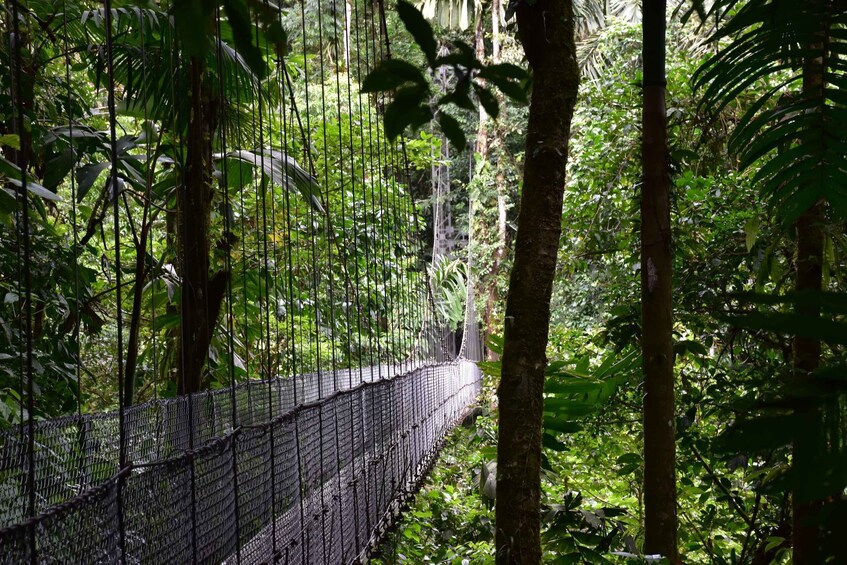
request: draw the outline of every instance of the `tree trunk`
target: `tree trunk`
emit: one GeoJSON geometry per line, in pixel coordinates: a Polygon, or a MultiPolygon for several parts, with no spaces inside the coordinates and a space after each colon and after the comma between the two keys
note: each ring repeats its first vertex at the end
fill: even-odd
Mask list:
{"type": "Polygon", "coordinates": [[[344,54],[344,64],[345,72],[350,73],[350,28],[352,12],[351,0],[344,0],[345,14],[343,34],[344,54]]]}
{"type": "Polygon", "coordinates": [[[496,563],[501,564],[536,564],[541,562],[540,532],[540,477],[543,395],[552,285],[558,251],[571,119],[578,92],[579,75],[574,37],[574,16],[572,0],[540,0],[532,4],[521,2],[516,10],[519,36],[534,74],[534,82],[527,131],[523,189],[506,310],[504,334],[505,341],[499,389],[498,478],[496,501],[496,563]]]}
{"type": "Polygon", "coordinates": [[[492,59],[494,63],[500,63],[500,24],[501,0],[492,0],[491,8],[492,24],[492,59]]]}
{"type": "Polygon", "coordinates": [[[216,128],[217,114],[215,99],[204,79],[206,68],[203,60],[193,56],[189,65],[190,95],[189,106],[190,110],[184,183],[180,196],[182,279],[181,302],[181,330],[178,361],[180,367],[177,390],[179,394],[195,393],[204,387],[203,371],[207,360],[215,323],[223,295],[219,289],[221,272],[210,281],[210,251],[209,228],[213,194],[212,175],[212,137],[216,128]]]}
{"type": "MultiPolygon", "coordinates": [[[[487,337],[496,334],[498,330],[495,309],[500,297],[498,290],[498,282],[502,264],[505,258],[507,250],[507,205],[505,180],[502,163],[498,158],[497,163],[494,183],[498,213],[497,220],[497,246],[494,253],[492,265],[487,276],[488,282],[488,294],[483,318],[487,337]]],[[[500,13],[500,0],[493,0],[491,6],[492,40],[492,49],[491,64],[500,64],[500,39],[499,35],[500,13]]],[[[485,126],[484,143],[484,150],[477,150],[483,162],[489,159],[491,145],[488,129],[488,124],[483,125],[484,109],[480,105],[480,132],[485,126]]],[[[494,147],[504,152],[504,141],[501,128],[494,122],[493,131],[495,140],[494,147]]],[[[498,97],[501,119],[505,116],[506,102],[502,97],[498,97]]],[[[487,350],[487,359],[495,362],[499,357],[493,350],[487,350]]],[[[482,44],[482,37],[478,37],[478,42],[482,44]]],[[[478,29],[478,36],[482,35],[478,29]]]]}
{"type": "MultiPolygon", "coordinates": [[[[497,282],[499,271],[498,251],[495,251],[493,263],[485,276],[485,284],[488,288],[485,310],[483,314],[483,319],[487,336],[495,334],[498,330],[495,325],[493,311],[497,298],[497,282]]],[[[481,165],[488,161],[489,155],[489,144],[488,127],[489,117],[484,107],[480,104],[478,108],[478,127],[474,149],[476,163],[481,165]]],[[[475,55],[480,62],[485,62],[484,33],[484,14],[481,7],[477,12],[476,17],[475,42],[475,55]]],[[[498,355],[489,349],[486,356],[490,360],[496,360],[498,355]]]]}
{"type": "MultiPolygon", "coordinates": [[[[22,170],[28,184],[38,177],[41,167],[38,162],[38,156],[33,152],[32,130],[24,125],[29,122],[35,123],[35,97],[36,69],[33,53],[30,52],[30,44],[26,18],[20,22],[19,37],[13,38],[12,22],[8,22],[8,33],[3,36],[7,46],[19,41],[18,49],[12,48],[9,53],[13,58],[16,51],[20,58],[11,62],[16,69],[10,67],[8,71],[9,91],[17,108],[7,116],[5,122],[0,122],[0,135],[14,134],[18,136],[19,148],[4,144],[1,150],[4,157],[22,170]]],[[[45,307],[35,292],[27,292],[26,309],[31,309],[31,315],[25,315],[25,309],[21,309],[21,316],[28,318],[22,322],[26,334],[32,341],[41,338],[45,313],[45,307]]],[[[19,237],[32,238],[32,230],[24,234],[26,222],[19,215],[17,222],[21,223],[15,228],[21,232],[19,237]]],[[[26,187],[16,187],[10,182],[5,182],[6,189],[13,193],[26,191],[26,187]]],[[[27,208],[20,213],[29,213],[27,208]]],[[[45,206],[50,206],[49,202],[45,201],[45,206]]],[[[30,203],[33,197],[29,195],[30,203]]]]}
{"type": "Polygon", "coordinates": [[[149,272],[146,253],[150,224],[147,220],[149,205],[145,204],[146,208],[142,222],[139,241],[135,251],[135,259],[133,296],[126,357],[124,379],[124,407],[132,406],[134,402],[135,390],[135,384],[139,353],[139,344],[142,313],[142,300],[145,280],[149,272]]]}
{"type": "MultiPolygon", "coordinates": [[[[821,416],[818,407],[811,403],[798,406],[796,410],[798,433],[795,438],[793,448],[793,468],[797,472],[792,499],[792,522],[793,562],[799,564],[819,563],[818,552],[818,530],[820,505],[808,491],[815,491],[814,484],[807,484],[814,476],[815,461],[822,452],[820,422],[821,416]]],[[[801,216],[796,223],[797,253],[795,288],[796,292],[813,292],[822,290],[822,263],[824,243],[823,221],[824,217],[822,205],[818,203],[801,216]]],[[[793,341],[794,371],[798,387],[802,387],[811,372],[818,368],[821,352],[821,342],[815,339],[796,335],[793,341]]],[[[797,305],[798,313],[810,319],[820,317],[820,311],[817,307],[809,305],[797,305]]]]}
{"type": "Polygon", "coordinates": [[[642,346],[644,381],[644,462],[645,554],[662,554],[673,564],[681,563],[677,545],[677,518],[676,513],[673,346],[672,325],[672,250],[671,245],[668,155],[665,102],[665,54],[666,0],[644,0],[643,5],[643,138],[642,145],[643,175],[641,209],[641,266],[642,346]]]}
{"type": "MultiPolygon", "coordinates": [[[[815,474],[816,459],[824,452],[825,447],[822,443],[821,410],[813,403],[797,406],[796,412],[798,432],[793,443],[793,467],[796,472],[794,490],[792,494],[792,530],[793,562],[798,564],[819,563],[819,529],[821,504],[811,492],[816,490],[812,481],[815,474]]],[[[819,202],[802,214],[795,224],[796,234],[796,260],[795,289],[798,293],[819,292],[823,289],[824,225],[825,219],[824,204],[819,202]]],[[[796,385],[801,389],[820,364],[821,344],[819,340],[796,335],[793,340],[793,365],[796,385]]],[[[803,71],[803,95],[812,98],[820,98],[824,83],[824,63],[822,58],[810,58],[805,61],[803,71]]],[[[820,318],[820,309],[813,305],[797,305],[797,313],[811,319],[820,318]]],[[[826,40],[825,31],[821,43],[809,47],[822,51],[826,40]]]]}
{"type": "MultiPolygon", "coordinates": [[[[483,106],[479,103],[478,110],[478,128],[474,150],[479,156],[480,162],[484,162],[487,157],[488,151],[488,141],[487,130],[488,114],[483,106]]],[[[485,62],[484,35],[484,26],[483,11],[481,8],[477,13],[476,18],[474,48],[476,57],[480,62],[485,62]]]]}

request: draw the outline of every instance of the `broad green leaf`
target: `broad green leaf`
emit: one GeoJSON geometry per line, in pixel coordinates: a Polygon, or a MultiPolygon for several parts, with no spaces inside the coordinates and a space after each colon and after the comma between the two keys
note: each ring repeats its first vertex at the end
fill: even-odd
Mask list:
{"type": "Polygon", "coordinates": [[[4,146],[9,147],[16,150],[20,150],[20,137],[16,134],[5,134],[0,136],[0,147],[4,146]]]}
{"type": "Polygon", "coordinates": [[[749,329],[769,331],[782,334],[803,336],[842,345],[847,345],[847,324],[823,318],[816,319],[793,313],[753,313],[728,318],[730,322],[737,326],[749,329]]]}
{"type": "Polygon", "coordinates": [[[411,4],[402,0],[397,3],[396,9],[398,14],[404,25],[420,48],[430,65],[433,66],[436,58],[437,44],[432,27],[423,16],[420,11],[411,4]]]}
{"type": "Polygon", "coordinates": [[[498,361],[482,361],[477,363],[478,367],[486,374],[495,378],[499,378],[501,374],[501,363],[498,361]]]}
{"type": "Polygon", "coordinates": [[[240,56],[244,58],[253,73],[260,78],[264,78],[267,74],[267,67],[261,51],[257,45],[249,10],[244,0],[222,0],[225,13],[233,33],[234,42],[240,56]]]}
{"type": "Polygon", "coordinates": [[[542,445],[547,448],[557,452],[563,452],[568,451],[568,447],[557,439],[552,435],[545,432],[542,437],[542,445]]]}
{"type": "Polygon", "coordinates": [[[567,379],[566,378],[549,378],[545,381],[544,392],[550,394],[566,394],[570,395],[595,392],[599,390],[603,387],[603,383],[589,379],[571,378],[567,379]]]}
{"type": "Polygon", "coordinates": [[[476,93],[477,98],[479,98],[479,102],[488,114],[491,117],[496,120],[500,113],[500,106],[497,102],[497,98],[486,88],[474,83],[474,90],[476,93]]]}
{"type": "MultiPolygon", "coordinates": [[[[19,189],[23,187],[21,179],[23,175],[19,167],[2,157],[0,157],[0,175],[4,176],[6,181],[19,189]]],[[[49,190],[43,186],[28,179],[26,185],[26,190],[35,195],[50,201],[63,201],[56,193],[49,190]]]]}
{"type": "Polygon", "coordinates": [[[96,180],[102,172],[110,167],[110,162],[102,162],[100,163],[84,165],[77,169],[77,201],[81,202],[84,198],[96,180]]]}
{"type": "Polygon", "coordinates": [[[492,76],[499,76],[507,79],[511,79],[521,81],[528,79],[529,75],[525,69],[516,65],[509,63],[499,63],[485,67],[485,71],[480,73],[481,76],[488,78],[492,76]]]}
{"type": "Polygon", "coordinates": [[[420,90],[421,94],[420,98],[424,100],[424,95],[428,93],[428,82],[421,69],[403,60],[390,59],[382,62],[366,76],[362,84],[361,91],[365,93],[388,91],[399,87],[407,83],[413,83],[427,88],[420,90]]]}
{"type": "Polygon", "coordinates": [[[466,138],[459,123],[451,116],[441,111],[438,115],[438,121],[442,130],[454,147],[461,151],[466,147],[466,138]]]}
{"type": "Polygon", "coordinates": [[[753,248],[757,240],[760,229],[760,221],[756,218],[749,218],[744,226],[745,238],[747,251],[750,252],[753,248]]]}
{"type": "Polygon", "coordinates": [[[47,162],[44,175],[43,182],[44,186],[51,190],[55,190],[71,170],[74,163],[74,157],[73,150],[69,148],[55,156],[47,162]]]}
{"type": "Polygon", "coordinates": [[[693,353],[697,355],[704,356],[708,354],[708,350],[702,343],[691,340],[682,340],[676,342],[673,347],[674,353],[677,355],[683,355],[687,353],[693,353]]]}
{"type": "Polygon", "coordinates": [[[559,419],[556,417],[548,414],[544,419],[543,426],[545,430],[560,433],[576,433],[582,431],[582,426],[575,422],[567,420],[559,419]]]}
{"type": "Polygon", "coordinates": [[[174,3],[171,8],[177,32],[183,45],[190,56],[204,56],[208,48],[207,23],[212,15],[214,6],[209,2],[202,0],[181,0],[174,3]]]}
{"type": "Polygon", "coordinates": [[[492,351],[501,356],[503,352],[504,342],[504,337],[494,334],[488,336],[486,346],[492,351]]]}

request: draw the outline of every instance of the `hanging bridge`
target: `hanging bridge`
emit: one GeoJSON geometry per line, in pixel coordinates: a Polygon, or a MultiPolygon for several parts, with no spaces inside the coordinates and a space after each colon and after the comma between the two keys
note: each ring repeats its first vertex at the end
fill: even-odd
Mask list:
{"type": "Polygon", "coordinates": [[[5,297],[0,317],[0,563],[357,563],[367,561],[425,477],[446,435],[480,394],[480,373],[474,363],[482,354],[470,272],[471,242],[456,240],[452,222],[445,222],[445,187],[430,188],[429,164],[415,163],[416,155],[435,153],[438,139],[389,140],[380,125],[386,97],[360,92],[362,79],[389,55],[390,24],[380,1],[198,2],[160,3],[6,0],[2,14],[1,138],[0,194],[0,291],[5,297]]]}

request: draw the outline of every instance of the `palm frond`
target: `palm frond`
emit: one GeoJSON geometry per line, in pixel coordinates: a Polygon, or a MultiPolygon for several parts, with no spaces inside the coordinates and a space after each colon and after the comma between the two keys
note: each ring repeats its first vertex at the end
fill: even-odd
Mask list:
{"type": "Polygon", "coordinates": [[[224,154],[216,154],[214,159],[232,158],[247,164],[260,171],[275,185],[289,190],[296,189],[307,203],[316,211],[321,214],[326,213],[319,199],[320,186],[315,178],[299,165],[296,160],[284,152],[273,148],[263,148],[257,151],[239,150],[230,151],[224,154]]]}
{"type": "MultiPolygon", "coordinates": [[[[184,61],[181,60],[173,20],[167,13],[151,9],[122,8],[113,10],[114,33],[111,53],[116,83],[121,86],[119,106],[125,114],[166,122],[174,121],[173,130],[182,131],[185,126],[186,106],[184,61]]],[[[260,100],[265,104],[274,103],[273,90],[266,88],[252,70],[244,58],[232,45],[232,31],[226,21],[221,21],[219,38],[210,37],[213,46],[207,49],[207,66],[212,87],[229,104],[250,106],[260,100]]],[[[90,70],[96,83],[101,82],[106,73],[105,12],[103,8],[84,11],[79,19],[86,28],[86,36],[90,42],[88,50],[92,57],[90,70]]]]}
{"type": "MultiPolygon", "coordinates": [[[[798,3],[787,0],[751,0],[740,7],[736,13],[711,40],[724,46],[695,74],[694,83],[703,89],[702,106],[719,113],[755,86],[758,97],[741,118],[730,140],[730,147],[739,155],[742,169],[760,167],[753,173],[773,209],[786,224],[792,223],[806,210],[819,201],[827,201],[837,213],[847,217],[847,170],[843,156],[847,153],[847,68],[843,60],[847,52],[847,16],[842,3],[834,0],[817,3],[798,3]],[[809,61],[820,61],[823,85],[810,90],[802,89],[804,64],[809,61]]],[[[736,4],[736,0],[722,0],[723,9],[736,4]]]]}

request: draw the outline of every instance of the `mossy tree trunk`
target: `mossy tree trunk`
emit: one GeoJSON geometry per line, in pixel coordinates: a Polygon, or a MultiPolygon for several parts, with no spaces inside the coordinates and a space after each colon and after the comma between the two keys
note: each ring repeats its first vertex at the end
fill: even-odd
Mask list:
{"type": "Polygon", "coordinates": [[[521,2],[516,11],[520,39],[533,71],[534,81],[527,131],[523,189],[505,317],[504,342],[499,390],[498,475],[496,502],[496,563],[501,564],[536,564],[541,562],[540,529],[540,479],[543,397],[552,286],[561,231],[562,209],[571,122],[578,91],[579,76],[574,35],[574,16],[572,0],[540,0],[533,3],[521,2]]]}
{"type": "Polygon", "coordinates": [[[188,134],[186,146],[186,160],[179,202],[179,217],[180,253],[182,264],[181,313],[181,331],[177,359],[179,366],[177,388],[179,394],[197,392],[205,387],[204,371],[215,327],[228,280],[228,273],[223,270],[210,277],[210,221],[214,192],[212,169],[213,136],[218,122],[217,101],[205,77],[206,71],[204,59],[192,57],[189,64],[189,81],[190,89],[188,134]]]}

